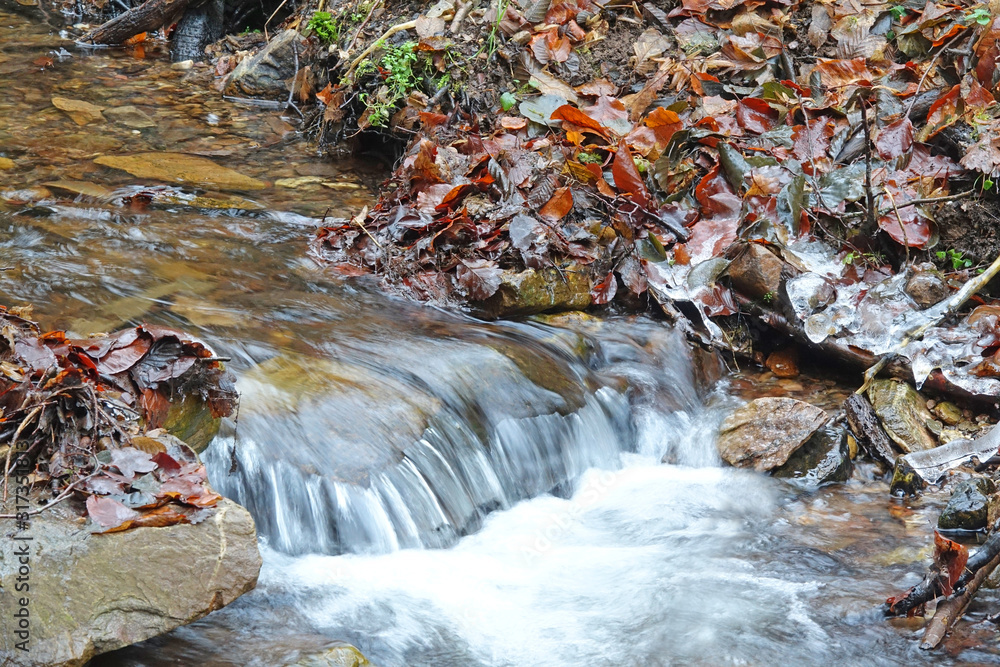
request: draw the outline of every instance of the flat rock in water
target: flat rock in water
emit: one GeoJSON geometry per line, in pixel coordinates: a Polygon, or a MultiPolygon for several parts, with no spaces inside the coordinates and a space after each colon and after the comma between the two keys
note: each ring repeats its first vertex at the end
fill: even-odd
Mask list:
{"type": "Polygon", "coordinates": [[[927,427],[928,423],[934,421],[934,417],[926,407],[926,399],[907,383],[894,379],[874,380],[867,391],[873,407],[889,437],[906,453],[931,449],[937,447],[939,443],[927,427]]]}
{"type": "Polygon", "coordinates": [[[59,97],[51,98],[52,105],[68,114],[73,121],[79,125],[84,125],[98,121],[103,120],[103,113],[104,108],[81,100],[59,97]]]}
{"type": "Polygon", "coordinates": [[[93,160],[98,164],[125,171],[139,178],[145,178],[173,183],[184,184],[228,190],[257,190],[267,187],[266,183],[217,164],[205,158],[179,153],[151,153],[127,155],[106,155],[93,160]]]}
{"type": "Polygon", "coordinates": [[[339,643],[320,652],[300,659],[291,667],[371,667],[371,663],[357,648],[352,645],[344,643],[339,643]]]}
{"type": "Polygon", "coordinates": [[[501,274],[499,288],[493,296],[475,304],[486,317],[497,318],[561,311],[584,309],[591,304],[591,284],[588,272],[584,268],[571,266],[560,272],[554,269],[516,271],[506,270],[501,274]]]}
{"type": "MultiPolygon", "coordinates": [[[[154,637],[209,614],[254,588],[261,565],[254,523],[246,509],[224,498],[214,509],[213,514],[197,525],[183,524],[164,527],[146,527],[94,536],[76,514],[64,504],[33,517],[26,535],[30,536],[30,652],[17,651],[16,625],[7,618],[0,626],[0,659],[17,655],[16,664],[25,667],[82,667],[94,656],[154,637]]],[[[20,567],[11,547],[0,550],[0,582],[5,616],[14,612],[15,582],[20,567]]],[[[3,534],[14,534],[13,521],[0,521],[3,534]]]]}
{"type": "Polygon", "coordinates": [[[765,397],[754,400],[729,415],[721,426],[717,445],[721,456],[725,461],[736,467],[751,467],[758,471],[767,471],[780,466],[828,420],[827,414],[819,408],[799,400],[788,398],[765,397]]]}

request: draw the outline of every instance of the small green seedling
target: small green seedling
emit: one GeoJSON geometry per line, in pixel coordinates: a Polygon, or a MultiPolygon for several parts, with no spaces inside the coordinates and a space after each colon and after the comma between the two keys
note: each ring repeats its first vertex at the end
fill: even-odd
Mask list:
{"type": "Polygon", "coordinates": [[[517,101],[516,97],[512,93],[508,91],[503,93],[500,98],[500,102],[502,110],[506,112],[513,108],[517,101]]]}
{"type": "Polygon", "coordinates": [[[973,265],[972,261],[964,257],[963,253],[954,249],[949,249],[946,251],[937,251],[935,254],[939,260],[950,262],[954,270],[959,270],[969,268],[973,265]]]}
{"type": "Polygon", "coordinates": [[[329,12],[315,12],[308,22],[307,27],[313,31],[322,43],[329,45],[337,42],[340,38],[340,28],[339,24],[329,12]]]}
{"type": "Polygon", "coordinates": [[[990,24],[992,20],[992,18],[989,10],[985,7],[980,6],[968,11],[965,16],[966,21],[978,23],[979,25],[986,26],[990,24]]]}

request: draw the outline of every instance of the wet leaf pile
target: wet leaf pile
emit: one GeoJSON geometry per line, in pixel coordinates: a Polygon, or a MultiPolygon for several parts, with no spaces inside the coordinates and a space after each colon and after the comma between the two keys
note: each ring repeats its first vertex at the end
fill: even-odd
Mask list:
{"type": "MultiPolygon", "coordinates": [[[[450,101],[411,95],[392,116],[391,128],[416,134],[378,202],[362,215],[320,229],[313,252],[345,275],[374,271],[388,288],[423,300],[457,303],[487,302],[520,272],[547,269],[555,282],[583,272],[589,277],[589,303],[634,306],[652,299],[672,317],[690,323],[693,335],[731,349],[741,346],[740,314],[753,314],[804,341],[836,347],[843,358],[863,361],[886,352],[923,309],[945,298],[994,257],[968,255],[940,243],[939,219],[949,219],[948,238],[955,238],[972,210],[992,211],[996,201],[998,109],[995,98],[1000,25],[982,4],[799,3],[786,0],[748,3],[685,1],[667,13],[655,4],[608,6],[581,0],[510,1],[478,16],[485,35],[475,58],[510,73],[493,89],[450,101]],[[627,31],[629,47],[595,64],[593,54],[627,31]]],[[[957,334],[950,324],[926,339],[928,349],[945,334],[969,349],[955,365],[925,350],[902,355],[919,383],[943,368],[952,374],[944,383],[982,396],[997,390],[996,380],[979,385],[965,369],[973,361],[979,377],[994,376],[977,361],[979,334],[957,334]]],[[[462,41],[448,24],[445,1],[404,26],[418,53],[440,54],[462,41]]],[[[351,79],[320,94],[319,101],[342,108],[351,79]]],[[[496,81],[480,73],[465,78],[470,87],[496,81]]]]}
{"type": "Polygon", "coordinates": [[[162,327],[140,326],[99,338],[71,339],[62,331],[43,333],[22,309],[2,309],[0,315],[0,452],[5,463],[4,495],[26,494],[29,486],[48,486],[56,503],[73,495],[86,497],[87,512],[99,532],[201,520],[198,509],[212,506],[221,498],[209,489],[204,467],[189,447],[161,430],[172,401],[188,396],[200,398],[213,417],[227,416],[234,410],[236,397],[231,378],[208,347],[183,333],[162,327]]]}

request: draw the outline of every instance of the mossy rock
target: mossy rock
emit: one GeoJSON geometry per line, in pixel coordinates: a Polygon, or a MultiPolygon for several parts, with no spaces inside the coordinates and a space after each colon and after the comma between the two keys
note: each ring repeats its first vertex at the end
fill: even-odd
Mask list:
{"type": "Polygon", "coordinates": [[[582,310],[591,305],[591,279],[586,267],[572,266],[559,270],[554,268],[539,270],[530,269],[523,271],[504,271],[501,277],[501,284],[496,293],[488,299],[473,305],[479,309],[482,315],[493,319],[569,310],[582,310]]]}
{"type": "Polygon", "coordinates": [[[926,407],[926,399],[907,383],[893,379],[887,380],[875,380],[869,389],[868,393],[874,409],[880,419],[887,434],[900,448],[904,453],[927,450],[938,446],[938,442],[927,426],[928,423],[934,421],[934,417],[926,407]]]}
{"type": "Polygon", "coordinates": [[[300,659],[290,667],[373,667],[368,659],[354,646],[343,642],[339,642],[319,653],[313,654],[300,659]]]}
{"type": "Polygon", "coordinates": [[[162,426],[167,432],[188,444],[193,449],[199,453],[203,452],[218,433],[221,425],[221,419],[213,416],[207,403],[199,396],[189,394],[179,401],[172,401],[162,426]]]}

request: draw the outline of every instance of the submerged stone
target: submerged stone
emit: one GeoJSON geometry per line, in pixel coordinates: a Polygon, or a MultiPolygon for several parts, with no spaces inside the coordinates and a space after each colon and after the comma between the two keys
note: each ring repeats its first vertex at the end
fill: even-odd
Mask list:
{"type": "Polygon", "coordinates": [[[370,667],[371,663],[357,648],[350,644],[337,642],[339,643],[326,649],[321,652],[304,657],[295,663],[292,667],[370,667]]]}
{"type": "Polygon", "coordinates": [[[987,524],[990,498],[996,491],[995,485],[991,480],[983,478],[962,481],[956,486],[948,503],[939,518],[938,525],[939,529],[978,531],[986,528],[987,524]]]}
{"type": "Polygon", "coordinates": [[[909,384],[896,379],[874,380],[868,391],[873,407],[889,437],[906,453],[931,449],[937,446],[938,442],[926,425],[935,419],[926,406],[926,400],[909,384]]]}
{"type": "Polygon", "coordinates": [[[728,416],[722,424],[717,445],[722,458],[733,466],[742,467],[751,467],[758,471],[768,471],[780,466],[826,422],[829,417],[823,410],[797,399],[767,397],[754,400],[728,416]]]}

